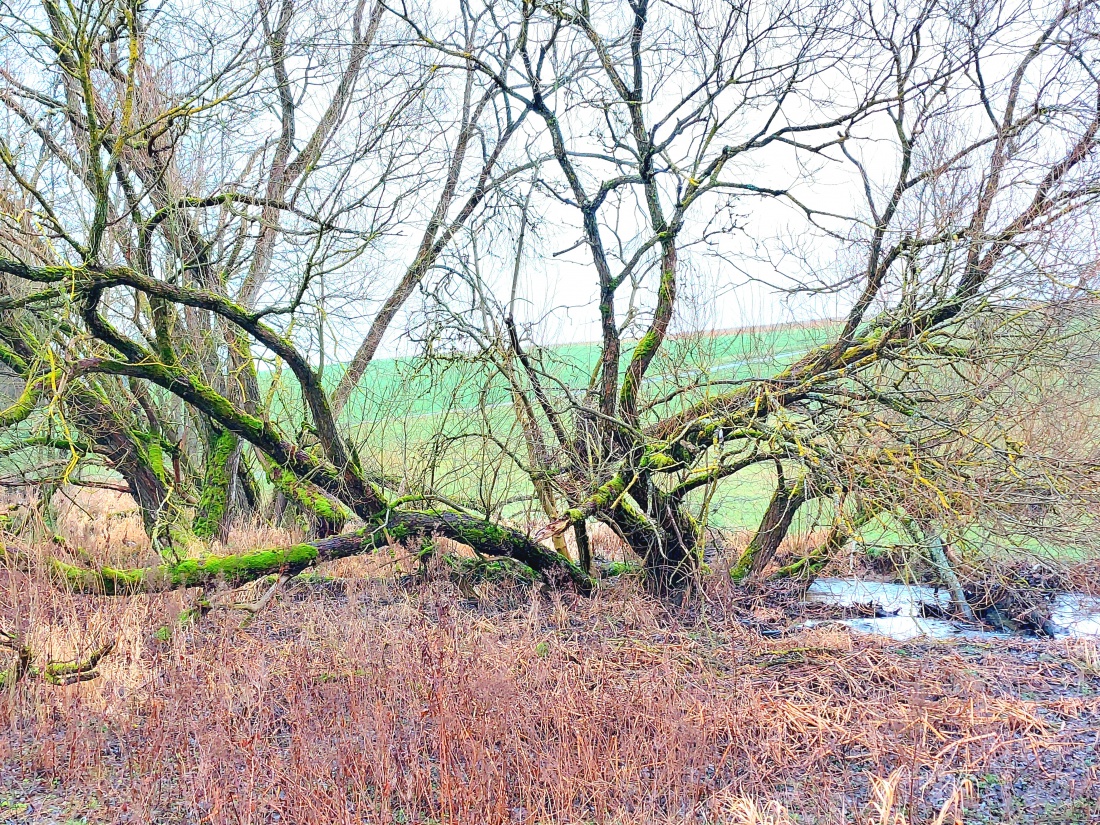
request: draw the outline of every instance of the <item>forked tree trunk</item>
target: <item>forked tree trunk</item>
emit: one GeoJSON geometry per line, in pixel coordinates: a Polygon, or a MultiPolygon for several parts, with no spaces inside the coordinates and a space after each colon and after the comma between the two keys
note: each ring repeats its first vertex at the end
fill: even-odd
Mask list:
{"type": "Polygon", "coordinates": [[[181,524],[182,514],[181,502],[171,500],[174,477],[163,439],[157,433],[145,433],[146,438],[137,438],[134,429],[127,427],[114,411],[90,391],[76,391],[67,401],[66,406],[71,423],[94,446],[95,452],[102,456],[111,468],[122,476],[139,510],[146,533],[164,544],[171,545],[181,524]]]}
{"type": "Polygon", "coordinates": [[[652,516],[639,512],[624,498],[612,512],[615,525],[622,536],[642,561],[647,591],[662,599],[684,604],[697,588],[701,569],[701,549],[699,527],[681,506],[656,489],[652,489],[647,499],[652,516]]]}

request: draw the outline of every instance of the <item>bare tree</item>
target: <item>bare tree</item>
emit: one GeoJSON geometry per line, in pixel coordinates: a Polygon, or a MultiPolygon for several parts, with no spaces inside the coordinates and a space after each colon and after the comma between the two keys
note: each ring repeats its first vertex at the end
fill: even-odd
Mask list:
{"type": "Polygon", "coordinates": [[[832,499],[836,528],[808,570],[871,517],[906,525],[949,581],[952,549],[975,526],[1013,523],[1036,499],[1079,521],[1089,499],[1072,491],[1097,472],[1090,450],[1057,449],[1027,421],[1056,395],[1026,391],[1038,376],[1067,377],[1066,357],[1087,357],[1097,256],[1091,226],[1097,186],[1094,156],[1100,112],[1093,5],[825,3],[463,3],[454,9],[400,4],[210,6],[186,19],[123,0],[93,0],[76,6],[22,5],[6,16],[1,156],[7,198],[1,231],[0,360],[25,389],[0,415],[9,449],[50,449],[121,472],[167,556],[157,569],[97,571],[56,564],[75,585],[112,590],[253,579],[434,532],[590,587],[587,521],[607,523],[642,558],[653,593],[683,599],[696,585],[710,506],[720,485],[741,473],[774,469],[776,489],[735,576],[761,573],[807,501],[832,499]],[[727,376],[689,367],[675,332],[691,312],[684,281],[688,265],[751,268],[790,294],[839,296],[846,316],[820,331],[829,339],[786,365],[727,376]],[[351,402],[402,315],[419,321],[431,371],[444,351],[468,384],[438,383],[456,413],[422,439],[426,472],[390,474],[364,456],[351,402]],[[535,324],[543,306],[524,317],[522,287],[545,244],[587,268],[599,338],[596,361],[564,376],[535,324]],[[188,559],[190,540],[224,536],[236,502],[259,502],[263,478],[312,519],[316,540],[286,550],[188,559]],[[502,523],[506,501],[537,502],[555,549],[502,523]],[[479,502],[446,491],[444,466],[467,448],[479,502]],[[767,226],[762,215],[784,215],[794,238],[767,226]],[[581,566],[565,556],[567,530],[574,534],[581,566]],[[327,359],[353,356],[334,381],[327,359]],[[784,257],[769,270],[758,258],[777,249],[784,257]]]}
{"type": "MultiPolygon", "coordinates": [[[[1041,364],[1054,330],[1037,319],[1053,306],[1085,296],[1097,254],[1087,228],[1094,202],[1097,88],[1091,67],[1093,7],[1085,4],[1013,11],[993,2],[985,7],[814,4],[531,4],[490,5],[497,43],[515,44],[522,60],[503,70],[490,55],[474,55],[481,72],[539,116],[558,174],[540,178],[540,190],[575,212],[579,242],[591,255],[601,329],[599,366],[582,398],[559,387],[548,404],[550,376],[525,363],[527,410],[538,410],[559,454],[534,470],[551,479],[566,507],[544,534],[557,534],[592,517],[612,525],[645,562],[650,584],[660,594],[683,593],[696,578],[702,547],[701,521],[688,510],[699,494],[761,462],[777,467],[778,489],[735,575],[757,572],[768,563],[805,500],[858,493],[865,512],[882,512],[914,483],[929,490],[928,461],[961,491],[965,481],[941,450],[952,438],[983,454],[983,474],[1011,477],[1003,448],[990,445],[997,393],[1006,380],[982,355],[991,335],[1001,364],[1041,364]],[[712,215],[761,198],[784,204],[803,221],[804,233],[859,263],[788,274],[807,291],[851,295],[850,309],[830,341],[778,373],[728,381],[713,377],[674,388],[646,378],[665,345],[678,308],[679,266],[695,240],[713,238],[712,215]],[[831,204],[813,189],[823,170],[844,167],[863,204],[831,204]],[[887,434],[871,463],[901,477],[890,492],[870,488],[866,432],[887,434]],[[625,286],[646,298],[621,312],[615,304],[625,286]],[[959,372],[965,387],[938,388],[944,369],[959,372]],[[627,356],[622,341],[634,330],[638,338],[627,356]]],[[[455,40],[402,7],[401,13],[425,47],[452,60],[472,58],[455,40]]],[[[951,500],[940,494],[908,501],[929,526],[950,517],[951,500]]],[[[1093,473],[1092,464],[1077,462],[1071,472],[1093,473]]]]}
{"type": "MultiPolygon", "coordinates": [[[[308,334],[325,311],[319,297],[340,290],[406,212],[408,197],[425,189],[417,141],[431,121],[458,122],[459,146],[443,164],[450,170],[434,223],[452,227],[465,218],[446,215],[462,176],[465,144],[496,96],[475,97],[472,82],[454,120],[424,107],[432,83],[450,79],[390,47],[376,47],[384,10],[364,3],[329,14],[288,4],[246,10],[209,8],[209,19],[178,19],[136,4],[108,2],[61,8],[49,3],[11,16],[11,43],[34,56],[23,76],[8,73],[4,100],[13,128],[0,150],[21,210],[6,225],[11,238],[0,269],[13,282],[41,285],[3,310],[53,319],[52,336],[38,343],[48,358],[65,360],[55,371],[11,359],[27,380],[28,394],[16,412],[35,410],[48,378],[63,398],[104,381],[125,383],[155,427],[184,452],[201,456],[204,470],[193,474],[194,532],[201,538],[223,533],[235,489],[256,496],[244,443],[274,486],[315,518],[325,539],[354,515],[368,524],[354,533],[281,553],[180,562],[187,548],[172,546],[163,570],[90,574],[100,587],[178,585],[198,569],[200,578],[251,579],[336,553],[365,552],[385,542],[438,531],[493,555],[514,555],[540,570],[558,568],[584,586],[588,577],[521,534],[466,514],[396,509],[385,489],[387,480],[364,466],[337,419],[322,380],[324,352],[308,334]],[[260,364],[284,365],[299,387],[301,402],[286,415],[273,407],[261,389],[260,364]],[[37,245],[50,248],[46,257],[29,254],[37,245]]],[[[495,149],[487,149],[464,210],[467,215],[501,182],[490,177],[514,127],[504,117],[495,149]]],[[[375,326],[383,331],[411,290],[398,284],[375,326]]],[[[431,497],[404,497],[402,503],[431,506],[431,497]]],[[[41,429],[54,423],[47,406],[41,429]]],[[[79,583],[89,575],[66,570],[79,583]]]]}

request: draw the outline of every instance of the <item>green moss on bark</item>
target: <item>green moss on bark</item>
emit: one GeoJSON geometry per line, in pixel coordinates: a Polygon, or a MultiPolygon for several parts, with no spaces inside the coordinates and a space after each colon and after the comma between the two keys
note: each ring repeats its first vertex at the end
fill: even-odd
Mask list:
{"type": "Polygon", "coordinates": [[[159,437],[155,436],[149,440],[147,447],[147,453],[150,466],[154,473],[161,482],[168,485],[168,474],[165,466],[163,445],[159,437]]]}
{"type": "Polygon", "coordinates": [[[389,511],[378,515],[364,527],[356,531],[283,548],[225,555],[210,555],[138,569],[122,570],[112,568],[84,569],[56,560],[52,560],[53,572],[75,590],[111,595],[125,593],[176,589],[204,585],[220,581],[235,586],[276,574],[295,574],[318,563],[371,552],[392,542],[419,539],[429,541],[435,536],[442,536],[473,547],[482,556],[509,557],[544,576],[571,581],[583,593],[593,588],[592,578],[562,555],[539,544],[520,532],[455,513],[439,512],[389,511]]]}
{"type": "Polygon", "coordinates": [[[626,489],[626,483],[625,478],[620,474],[618,474],[609,481],[600,487],[590,500],[597,511],[611,507],[622,496],[626,489]]]}
{"type": "Polygon", "coordinates": [[[281,570],[302,570],[318,561],[319,551],[317,547],[307,542],[286,548],[256,551],[251,553],[216,556],[185,560],[164,570],[169,582],[175,587],[191,587],[213,580],[223,580],[229,584],[244,583],[281,570]]]}
{"type": "Polygon", "coordinates": [[[316,545],[306,543],[284,548],[239,554],[215,555],[147,568],[121,569],[106,567],[95,569],[80,568],[56,559],[52,560],[53,571],[70,586],[82,592],[95,592],[111,595],[192,587],[219,581],[232,585],[242,584],[279,571],[296,572],[311,566],[318,560],[319,550],[316,545]]]}
{"type": "Polygon", "coordinates": [[[661,451],[653,449],[648,449],[642,459],[639,466],[642,468],[655,471],[659,471],[681,466],[681,462],[661,451]]]}
{"type": "Polygon", "coordinates": [[[54,373],[43,376],[39,376],[28,381],[19,398],[9,407],[0,411],[0,427],[14,426],[28,418],[35,408],[41,395],[42,386],[54,373]]]}
{"type": "Polygon", "coordinates": [[[208,458],[202,492],[193,525],[193,532],[196,537],[209,540],[217,535],[228,505],[228,496],[230,483],[229,470],[230,459],[238,439],[228,431],[223,431],[218,434],[208,458]]]}
{"type": "Polygon", "coordinates": [[[647,364],[651,360],[662,341],[662,336],[653,329],[649,329],[638,342],[633,351],[631,358],[631,363],[624,376],[620,394],[620,404],[625,405],[633,404],[641,377],[641,370],[637,365],[647,364]]]}
{"type": "Polygon", "coordinates": [[[742,554],[734,567],[730,569],[730,576],[733,581],[740,584],[752,571],[754,562],[757,557],[759,548],[755,548],[750,544],[742,554]]]}
{"type": "Polygon", "coordinates": [[[313,485],[300,480],[290,471],[277,469],[268,474],[273,483],[282,493],[309,513],[328,522],[342,524],[351,518],[351,511],[313,485]]]}

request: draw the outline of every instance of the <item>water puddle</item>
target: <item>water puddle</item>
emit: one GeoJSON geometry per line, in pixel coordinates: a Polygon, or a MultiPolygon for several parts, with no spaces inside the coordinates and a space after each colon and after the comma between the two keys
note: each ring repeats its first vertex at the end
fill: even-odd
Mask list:
{"type": "Polygon", "coordinates": [[[1062,632],[1055,634],[1074,637],[1100,637],[1100,598],[1076,593],[1060,593],[1055,596],[1052,606],[1051,620],[1062,632]]]}
{"type": "MultiPolygon", "coordinates": [[[[876,605],[876,616],[839,620],[856,631],[902,640],[924,637],[931,638],[948,638],[958,636],[993,636],[1006,637],[1010,634],[980,629],[974,626],[939,618],[926,618],[921,604],[946,609],[950,608],[950,596],[946,591],[927,586],[832,578],[816,579],[806,593],[806,601],[846,608],[870,605],[876,605]]],[[[1051,604],[1051,621],[1049,627],[1055,637],[1100,637],[1100,599],[1077,593],[1057,593],[1051,604]]],[[[808,627],[821,622],[806,622],[808,627]]]]}

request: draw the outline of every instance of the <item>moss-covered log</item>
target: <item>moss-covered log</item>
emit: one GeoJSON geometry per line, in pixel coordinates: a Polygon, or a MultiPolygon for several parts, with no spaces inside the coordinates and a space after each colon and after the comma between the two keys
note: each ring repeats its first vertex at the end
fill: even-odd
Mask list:
{"type": "Polygon", "coordinates": [[[12,649],[15,654],[13,663],[5,670],[0,672],[0,690],[8,688],[25,678],[41,678],[52,685],[65,685],[97,678],[99,674],[95,669],[99,662],[114,649],[115,643],[113,639],[97,648],[85,658],[67,662],[48,662],[43,668],[33,667],[34,652],[18,635],[10,631],[0,629],[0,646],[12,649]]]}
{"type": "Polygon", "coordinates": [[[468,545],[480,555],[513,558],[547,578],[571,582],[580,592],[589,593],[594,581],[567,558],[537,543],[521,532],[463,515],[443,512],[390,511],[356,531],[287,547],[221,555],[210,555],[142,568],[121,569],[105,567],[93,569],[72,565],[57,559],[51,560],[52,571],[74,590],[111,595],[168,590],[222,583],[237,586],[274,574],[296,574],[319,563],[371,552],[392,542],[443,537],[468,545]]]}
{"type": "Polygon", "coordinates": [[[469,546],[480,555],[509,557],[519,561],[543,575],[552,578],[557,577],[570,582],[582,592],[589,592],[594,584],[592,578],[569,559],[535,541],[529,536],[517,530],[469,516],[451,512],[416,512],[390,511],[386,525],[387,531],[396,538],[402,539],[423,535],[437,535],[469,546]]]}

